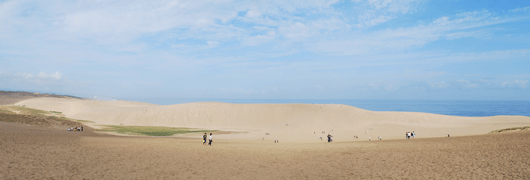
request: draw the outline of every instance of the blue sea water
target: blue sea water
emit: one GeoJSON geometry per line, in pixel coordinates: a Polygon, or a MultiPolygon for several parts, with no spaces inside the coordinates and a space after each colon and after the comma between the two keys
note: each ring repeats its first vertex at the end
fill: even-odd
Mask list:
{"type": "Polygon", "coordinates": [[[144,102],[162,105],[187,103],[194,102],[220,102],[242,104],[260,104],[264,103],[283,104],[297,103],[310,104],[341,104],[348,105],[372,111],[391,111],[414,112],[421,112],[448,115],[457,116],[478,117],[502,115],[515,115],[530,116],[530,101],[471,101],[467,100],[449,101],[423,100],[363,100],[329,99],[242,99],[195,99],[173,98],[161,98],[139,99],[130,98],[121,100],[144,102]]]}

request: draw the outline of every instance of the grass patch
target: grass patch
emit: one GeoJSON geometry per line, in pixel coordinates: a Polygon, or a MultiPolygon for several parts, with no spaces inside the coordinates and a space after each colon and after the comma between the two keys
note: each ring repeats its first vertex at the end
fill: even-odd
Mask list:
{"type": "Polygon", "coordinates": [[[60,114],[63,112],[51,111],[50,110],[51,113],[60,114]]]}
{"type": "Polygon", "coordinates": [[[96,122],[85,120],[73,120],[75,121],[85,123],[94,123],[96,122]]]}
{"type": "Polygon", "coordinates": [[[0,114],[17,114],[3,107],[0,107],[0,114]]]}
{"type": "Polygon", "coordinates": [[[489,133],[500,133],[513,131],[524,130],[530,130],[530,126],[525,126],[523,127],[516,127],[508,128],[497,130],[492,131],[489,133]]]}
{"type": "Polygon", "coordinates": [[[99,129],[96,131],[110,132],[114,132],[124,134],[136,135],[157,136],[169,136],[177,134],[198,133],[213,132],[217,132],[217,130],[202,130],[180,127],[171,127],[149,126],[105,126],[107,127],[103,129],[99,129]]]}
{"type": "Polygon", "coordinates": [[[14,110],[19,111],[23,114],[38,116],[43,116],[47,114],[49,114],[49,112],[47,111],[40,110],[28,108],[23,106],[9,106],[10,109],[14,110]]]}

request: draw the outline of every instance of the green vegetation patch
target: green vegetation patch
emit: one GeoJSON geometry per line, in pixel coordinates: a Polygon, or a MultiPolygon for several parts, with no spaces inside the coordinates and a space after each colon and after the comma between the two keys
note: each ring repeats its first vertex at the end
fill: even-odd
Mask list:
{"type": "Polygon", "coordinates": [[[3,107],[0,107],[0,114],[17,114],[3,107]]]}
{"type": "Polygon", "coordinates": [[[525,126],[523,127],[516,127],[508,128],[497,130],[492,131],[489,133],[500,133],[513,131],[524,130],[530,130],[530,126],[525,126]]]}
{"type": "Polygon", "coordinates": [[[83,123],[94,123],[96,122],[85,120],[73,120],[75,121],[83,123]]]}
{"type": "Polygon", "coordinates": [[[217,132],[217,130],[201,130],[189,128],[179,127],[170,127],[150,126],[106,126],[106,128],[102,129],[98,129],[97,131],[111,132],[115,132],[123,134],[137,135],[156,136],[171,136],[177,134],[198,133],[213,132],[217,132]]]}
{"type": "Polygon", "coordinates": [[[37,116],[43,116],[47,114],[49,114],[49,112],[47,111],[40,110],[28,108],[23,106],[9,106],[9,108],[14,110],[19,111],[23,114],[25,114],[37,116]]]}
{"type": "Polygon", "coordinates": [[[52,113],[61,114],[63,112],[53,111],[49,111],[52,113]]]}

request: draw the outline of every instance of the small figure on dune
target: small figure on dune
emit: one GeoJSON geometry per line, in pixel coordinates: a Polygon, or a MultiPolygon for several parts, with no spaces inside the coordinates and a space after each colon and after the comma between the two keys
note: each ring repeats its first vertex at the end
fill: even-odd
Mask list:
{"type": "Polygon", "coordinates": [[[328,143],[332,141],[332,139],[333,135],[332,137],[329,133],[327,136],[328,140],[328,143]]]}
{"type": "Polygon", "coordinates": [[[210,147],[213,141],[212,138],[212,133],[210,133],[209,140],[209,145],[210,147]]]}
{"type": "Polygon", "coordinates": [[[206,144],[207,140],[206,142],[207,138],[207,133],[204,133],[203,138],[203,145],[207,145],[206,144]]]}

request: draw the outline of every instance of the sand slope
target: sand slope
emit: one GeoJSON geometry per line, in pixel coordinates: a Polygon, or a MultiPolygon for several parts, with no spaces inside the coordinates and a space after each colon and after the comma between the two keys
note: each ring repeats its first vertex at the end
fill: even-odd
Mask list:
{"type": "Polygon", "coordinates": [[[511,127],[526,126],[530,125],[530,117],[520,116],[464,117],[449,116],[424,113],[400,112],[377,112],[365,110],[346,105],[314,104],[236,104],[209,102],[180,104],[163,106],[145,103],[124,101],[96,101],[73,99],[49,98],[37,98],[22,101],[16,104],[49,111],[59,111],[69,118],[93,121],[97,124],[120,125],[191,127],[224,130],[241,130],[249,133],[220,135],[215,138],[246,139],[260,140],[264,138],[268,140],[278,139],[282,141],[290,141],[319,142],[318,137],[331,133],[336,141],[345,141],[375,139],[380,135],[384,139],[404,139],[404,132],[414,130],[419,138],[430,137],[442,137],[448,133],[454,136],[485,134],[493,130],[511,127]],[[355,134],[360,139],[352,139],[355,134]]]}
{"type": "Polygon", "coordinates": [[[75,132],[31,126],[21,124],[0,122],[0,179],[224,179],[411,179],[530,179],[530,131],[446,138],[426,138],[410,140],[399,140],[323,143],[284,143],[276,144],[265,141],[236,140],[216,140],[212,146],[203,146],[199,139],[160,138],[140,137],[119,137],[94,134],[89,131],[75,132]]]}

